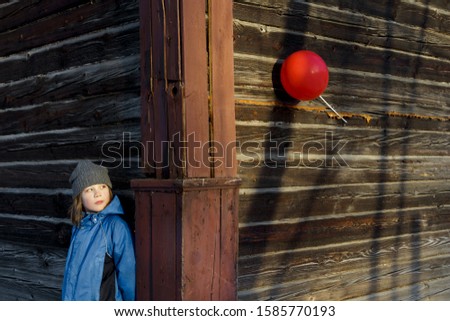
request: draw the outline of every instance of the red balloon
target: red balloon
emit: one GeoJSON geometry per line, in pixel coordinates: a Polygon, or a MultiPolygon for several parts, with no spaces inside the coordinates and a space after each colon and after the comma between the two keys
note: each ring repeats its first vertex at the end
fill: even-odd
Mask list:
{"type": "Polygon", "coordinates": [[[328,84],[329,76],[328,69],[323,59],[314,52],[306,50],[301,50],[293,53],[284,60],[281,69],[281,82],[286,92],[291,96],[299,100],[312,100],[320,96],[326,88],[328,84]]]}

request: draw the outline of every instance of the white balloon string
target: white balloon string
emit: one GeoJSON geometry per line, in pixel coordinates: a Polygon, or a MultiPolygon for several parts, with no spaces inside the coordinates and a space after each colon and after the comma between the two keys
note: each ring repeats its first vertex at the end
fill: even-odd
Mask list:
{"type": "Polygon", "coordinates": [[[328,107],[341,119],[346,123],[348,122],[332,107],[321,95],[319,97],[326,105],[328,107]]]}

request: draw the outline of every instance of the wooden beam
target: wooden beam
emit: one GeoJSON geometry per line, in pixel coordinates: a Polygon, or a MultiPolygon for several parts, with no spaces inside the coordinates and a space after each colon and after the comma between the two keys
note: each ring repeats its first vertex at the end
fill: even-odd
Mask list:
{"type": "Polygon", "coordinates": [[[234,70],[233,49],[233,18],[232,1],[209,1],[209,45],[210,85],[212,134],[213,162],[214,177],[232,177],[236,176],[235,141],[236,137],[235,120],[234,79],[234,70]]]}
{"type": "Polygon", "coordinates": [[[139,300],[235,300],[237,295],[238,207],[238,188],[240,181],[236,176],[234,95],[232,17],[232,1],[163,0],[159,1],[140,0],[141,40],[141,129],[147,175],[153,178],[132,181],[136,203],[137,296],[139,300]]]}
{"type": "Polygon", "coordinates": [[[210,126],[209,121],[208,80],[208,75],[206,23],[205,12],[206,14],[205,1],[185,0],[180,2],[182,11],[180,15],[182,22],[182,52],[183,86],[185,125],[185,136],[188,146],[185,157],[186,163],[186,177],[211,177],[211,173],[209,163],[209,153],[205,152],[204,146],[209,146],[209,130],[210,126]]]}

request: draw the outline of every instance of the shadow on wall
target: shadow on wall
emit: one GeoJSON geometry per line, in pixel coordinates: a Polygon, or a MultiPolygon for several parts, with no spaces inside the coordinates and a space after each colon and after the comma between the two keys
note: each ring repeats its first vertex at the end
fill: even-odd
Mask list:
{"type": "MultiPolygon", "coordinates": [[[[412,214],[405,223],[405,213],[401,211],[406,207],[406,183],[408,179],[405,162],[402,162],[400,167],[399,190],[398,188],[399,197],[396,216],[397,220],[397,225],[395,233],[394,249],[398,251],[402,245],[402,235],[410,235],[408,243],[411,253],[409,272],[411,276],[407,283],[411,285],[408,300],[421,300],[420,283],[421,235],[420,216],[417,212],[412,214]]],[[[390,59],[394,49],[393,43],[394,35],[393,29],[397,11],[396,1],[390,0],[386,7],[385,13],[387,34],[384,46],[383,82],[384,104],[384,115],[388,114],[391,110],[389,103],[392,92],[391,87],[392,63],[390,59]]],[[[377,204],[374,228],[372,236],[372,255],[370,275],[372,280],[369,293],[375,300],[376,294],[381,290],[378,281],[380,277],[380,258],[378,254],[381,249],[380,241],[382,229],[382,223],[386,215],[385,212],[384,197],[380,197],[377,204]]],[[[379,172],[378,195],[386,195],[387,171],[391,167],[387,158],[395,150],[390,150],[390,142],[389,119],[387,115],[384,123],[383,137],[380,141],[380,155],[385,159],[380,162],[379,172]]],[[[400,139],[401,145],[399,154],[400,158],[408,156],[409,152],[410,137],[409,132],[410,121],[407,117],[400,139]]],[[[397,282],[401,275],[401,267],[398,261],[398,256],[394,256],[391,265],[391,290],[402,286],[397,282]]],[[[425,33],[429,12],[429,1],[425,1],[423,8],[420,42],[425,41],[425,33]]],[[[411,66],[413,75],[417,74],[422,64],[421,51],[416,53],[415,65],[411,66]]],[[[403,106],[405,114],[414,114],[412,101],[407,105],[403,106]]],[[[390,300],[406,299],[399,297],[397,291],[391,291],[390,300]]],[[[416,97],[417,85],[415,78],[412,87],[412,97],[416,97]]]]}

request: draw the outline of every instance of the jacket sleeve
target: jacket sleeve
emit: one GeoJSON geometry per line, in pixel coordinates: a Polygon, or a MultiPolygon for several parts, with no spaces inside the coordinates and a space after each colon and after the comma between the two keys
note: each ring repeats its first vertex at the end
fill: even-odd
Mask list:
{"type": "Polygon", "coordinates": [[[136,267],[134,245],[132,236],[129,228],[126,222],[118,217],[114,221],[112,233],[113,251],[113,256],[116,269],[118,290],[121,292],[123,300],[127,301],[131,301],[135,300],[136,274],[136,267]]]}

